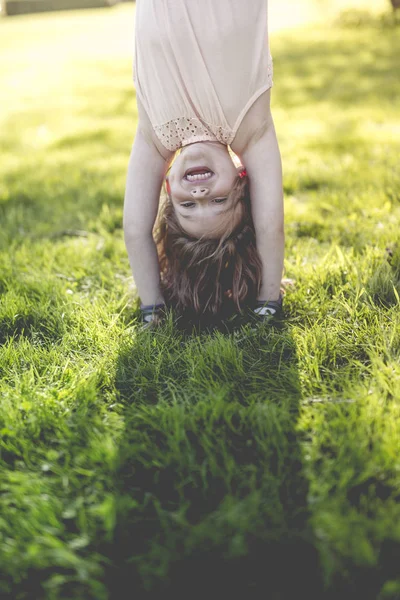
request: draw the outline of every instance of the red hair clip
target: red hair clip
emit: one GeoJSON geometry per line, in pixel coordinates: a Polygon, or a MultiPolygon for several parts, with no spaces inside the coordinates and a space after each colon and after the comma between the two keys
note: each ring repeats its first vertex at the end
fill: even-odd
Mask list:
{"type": "Polygon", "coordinates": [[[247,171],[245,168],[239,173],[239,177],[242,179],[246,177],[247,175],[247,171]]]}

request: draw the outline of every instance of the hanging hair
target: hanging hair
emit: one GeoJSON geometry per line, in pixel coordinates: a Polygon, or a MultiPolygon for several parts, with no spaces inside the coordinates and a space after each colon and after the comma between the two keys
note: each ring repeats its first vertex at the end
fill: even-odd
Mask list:
{"type": "Polygon", "coordinates": [[[202,237],[198,239],[189,236],[180,225],[171,200],[167,195],[158,217],[155,230],[155,236],[161,272],[161,287],[167,306],[172,308],[177,314],[205,323],[225,318],[255,303],[261,286],[262,263],[256,247],[255,231],[251,211],[248,176],[236,178],[228,199],[232,201],[232,218],[238,204],[242,204],[242,218],[240,224],[234,228],[228,226],[227,231],[219,240],[202,237]]]}

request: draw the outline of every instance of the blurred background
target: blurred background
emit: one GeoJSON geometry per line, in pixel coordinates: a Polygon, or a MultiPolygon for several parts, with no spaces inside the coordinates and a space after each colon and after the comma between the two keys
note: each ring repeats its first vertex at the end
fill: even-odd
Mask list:
{"type": "MultiPolygon", "coordinates": [[[[1,0],[0,4],[2,9],[3,14],[12,15],[16,15],[40,12],[95,8],[100,7],[107,7],[123,2],[134,2],[134,0],[1,0]]],[[[287,13],[289,8],[291,15],[295,14],[295,20],[307,18],[307,13],[316,9],[322,10],[331,14],[339,10],[346,9],[351,5],[354,8],[379,10],[384,2],[379,0],[339,0],[334,0],[330,2],[326,0],[303,0],[296,2],[284,3],[274,0],[270,0],[270,9],[275,12],[281,9],[282,14],[287,13]]],[[[399,0],[388,0],[395,9],[400,5],[399,0]]]]}
{"type": "MultiPolygon", "coordinates": [[[[109,218],[116,225],[121,218],[126,166],[137,123],[137,115],[132,73],[134,48],[135,2],[119,2],[115,0],[3,0],[0,24],[0,85],[2,104],[0,115],[0,216],[7,226],[0,234],[9,240],[30,231],[40,236],[63,224],[86,228],[94,212],[107,205],[114,216],[109,218]],[[61,198],[65,210],[54,204],[61,198]]],[[[400,0],[269,0],[270,47],[274,61],[274,88],[272,102],[285,165],[285,185],[288,192],[293,190],[292,180],[297,180],[298,164],[294,159],[294,151],[304,159],[315,139],[333,139],[340,132],[348,137],[350,130],[365,139],[382,135],[382,119],[388,120],[384,133],[385,139],[397,136],[397,123],[390,116],[392,109],[392,84],[397,78],[395,41],[398,37],[394,4],[400,0]],[[388,111],[378,97],[382,86],[387,85],[388,111]]]]}
{"type": "Polygon", "coordinates": [[[1,0],[2,12],[7,16],[42,12],[86,9],[111,6],[122,1],[134,1],[132,0],[1,0]]]}

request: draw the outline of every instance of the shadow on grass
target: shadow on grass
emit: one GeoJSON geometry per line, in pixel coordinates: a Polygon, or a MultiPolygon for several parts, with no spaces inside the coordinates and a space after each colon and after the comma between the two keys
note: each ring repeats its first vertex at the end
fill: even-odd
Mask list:
{"type": "MultiPolygon", "coordinates": [[[[32,280],[14,281],[10,272],[0,273],[0,345],[8,343],[12,338],[16,341],[24,337],[33,343],[41,346],[50,347],[61,340],[68,327],[68,317],[65,318],[65,308],[61,294],[59,294],[54,282],[41,278],[40,283],[32,280]]],[[[0,374],[2,369],[0,364],[0,374]]]]}
{"type": "Polygon", "coordinates": [[[243,594],[248,598],[292,599],[300,588],[308,597],[321,597],[321,572],[309,520],[307,505],[307,483],[303,475],[300,443],[296,429],[301,394],[294,343],[287,328],[277,329],[263,323],[254,331],[248,326],[227,335],[221,334],[185,336],[177,331],[138,332],[120,354],[116,383],[125,412],[125,435],[121,443],[115,482],[117,497],[116,525],[112,542],[100,551],[111,560],[106,575],[106,585],[112,599],[132,598],[136,593],[142,598],[158,598],[167,593],[177,598],[243,594]]]}
{"type": "Polygon", "coordinates": [[[92,231],[96,231],[96,227],[103,227],[111,231],[122,228],[122,208],[123,186],[109,174],[101,180],[97,172],[83,169],[77,165],[70,165],[62,170],[49,172],[42,166],[37,169],[22,167],[4,177],[4,187],[0,192],[0,220],[4,226],[0,236],[0,249],[16,242],[24,242],[28,239],[34,239],[60,235],[66,231],[86,230],[89,224],[92,231]]]}

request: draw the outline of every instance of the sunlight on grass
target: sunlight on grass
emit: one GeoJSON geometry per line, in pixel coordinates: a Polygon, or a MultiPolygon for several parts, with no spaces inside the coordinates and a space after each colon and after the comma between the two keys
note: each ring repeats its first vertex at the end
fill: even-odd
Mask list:
{"type": "Polygon", "coordinates": [[[367,10],[373,13],[378,14],[388,9],[388,4],[387,0],[375,0],[366,4],[365,0],[304,0],[288,4],[278,0],[269,0],[269,25],[271,33],[282,30],[306,25],[311,23],[325,25],[331,20],[337,17],[341,11],[352,9],[359,10],[367,10]]]}
{"type": "Polygon", "coordinates": [[[296,281],[286,294],[284,323],[245,325],[233,331],[189,335],[176,329],[171,315],[163,327],[152,334],[138,327],[138,307],[122,231],[122,210],[127,162],[137,123],[132,74],[134,6],[130,4],[107,10],[29,16],[0,20],[2,111],[0,115],[0,459],[2,470],[0,502],[0,596],[18,598],[121,600],[122,587],[140,598],[160,598],[166,591],[183,600],[189,586],[203,598],[210,595],[209,580],[220,597],[237,596],[292,600],[300,588],[306,598],[384,600],[398,599],[399,518],[400,278],[400,127],[399,30],[378,20],[356,28],[333,23],[340,7],[364,7],[365,2],[305,1],[288,10],[282,2],[270,0],[271,46],[274,59],[273,114],[283,160],[286,215],[286,276],[296,281]]]}

